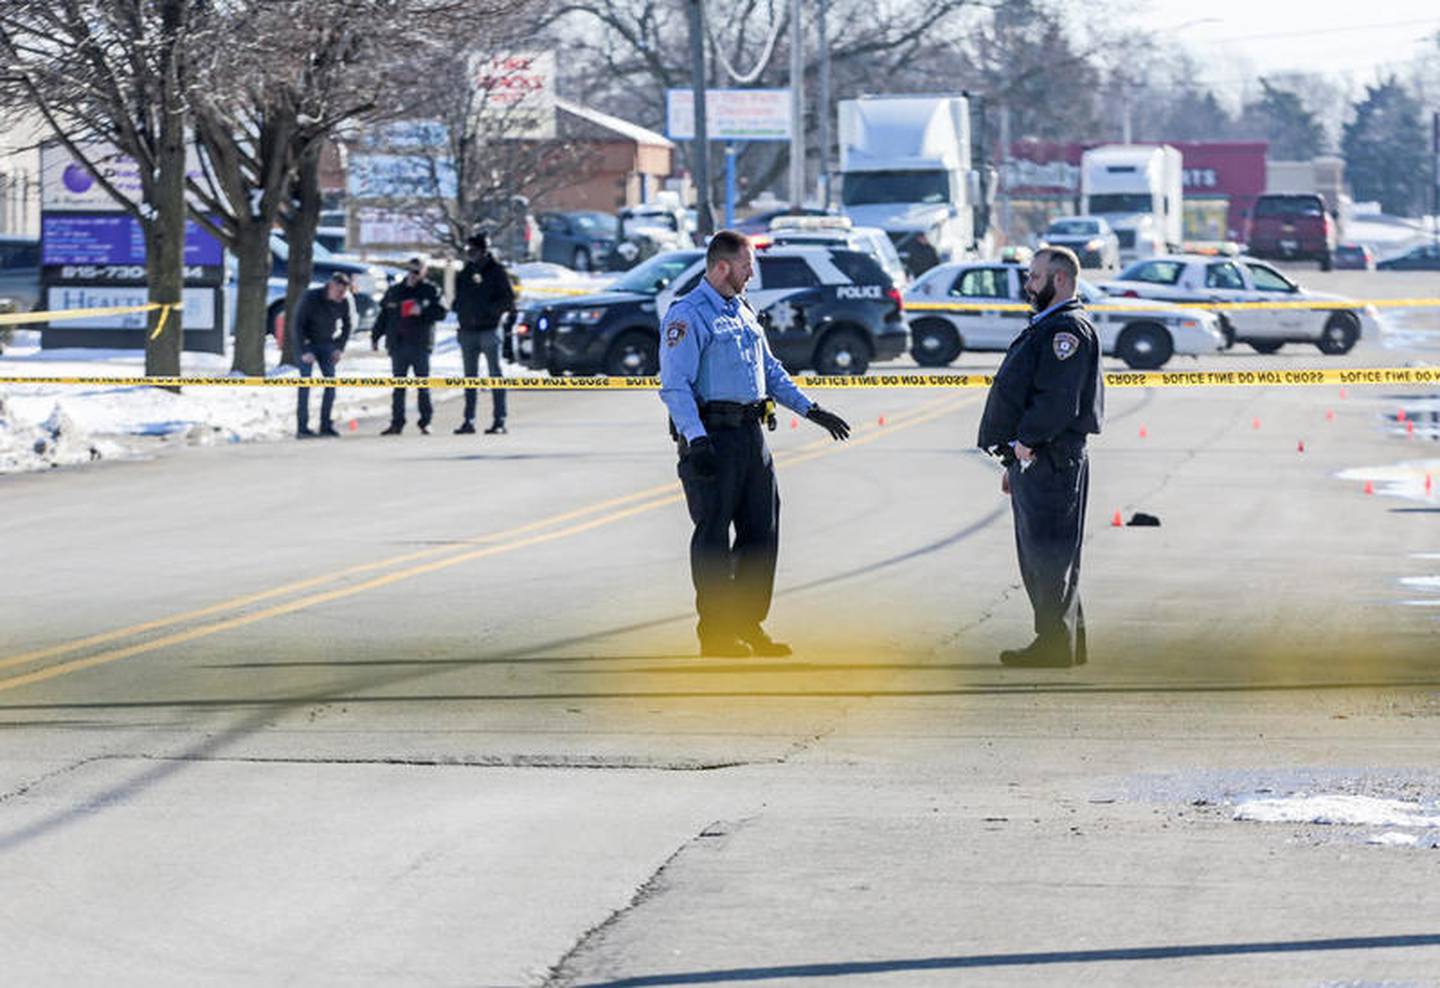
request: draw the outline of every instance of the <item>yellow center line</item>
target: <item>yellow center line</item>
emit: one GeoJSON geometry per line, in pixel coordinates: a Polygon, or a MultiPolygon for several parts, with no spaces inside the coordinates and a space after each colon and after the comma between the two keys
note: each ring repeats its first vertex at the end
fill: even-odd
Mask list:
{"type": "MultiPolygon", "coordinates": [[[[464,563],[587,532],[684,499],[673,482],[614,498],[481,538],[490,543],[634,501],[641,503],[577,524],[520,539],[490,545],[408,567],[352,585],[315,593],[279,605],[0,680],[0,692],[18,688],[162,648],[182,644],[232,629],[351,596],[464,563]]],[[[451,551],[454,546],[444,546],[354,566],[333,574],[312,578],[177,615],[0,660],[0,669],[63,654],[144,631],[155,630],[338,579],[451,551]]],[[[888,435],[935,420],[979,398],[973,396],[948,396],[899,415],[889,426],[869,428],[842,446],[826,437],[806,444],[778,459],[777,467],[790,466],[874,442],[888,435]]]]}

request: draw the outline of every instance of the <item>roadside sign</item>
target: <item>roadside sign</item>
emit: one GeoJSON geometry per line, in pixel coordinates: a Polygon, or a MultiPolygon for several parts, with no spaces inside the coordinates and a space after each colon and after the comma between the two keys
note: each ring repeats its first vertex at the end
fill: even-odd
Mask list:
{"type": "MultiPolygon", "coordinates": [[[[706,91],[706,120],[709,139],[720,141],[790,141],[791,124],[790,89],[714,89],[706,91]]],[[[674,140],[692,140],[695,134],[693,90],[688,89],[668,89],[666,93],[667,109],[666,136],[674,140]]]]}

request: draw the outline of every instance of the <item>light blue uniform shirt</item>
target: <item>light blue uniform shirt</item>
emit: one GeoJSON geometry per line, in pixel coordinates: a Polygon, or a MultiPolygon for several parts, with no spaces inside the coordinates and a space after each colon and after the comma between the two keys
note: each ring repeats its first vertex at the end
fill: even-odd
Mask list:
{"type": "Polygon", "coordinates": [[[688,441],[706,435],[697,405],[714,401],[753,403],[769,397],[799,414],[807,414],[813,404],[792,381],[770,349],[763,330],[751,310],[736,297],[726,300],[703,277],[696,288],[671,304],[660,329],[660,395],[678,432],[688,441]]]}

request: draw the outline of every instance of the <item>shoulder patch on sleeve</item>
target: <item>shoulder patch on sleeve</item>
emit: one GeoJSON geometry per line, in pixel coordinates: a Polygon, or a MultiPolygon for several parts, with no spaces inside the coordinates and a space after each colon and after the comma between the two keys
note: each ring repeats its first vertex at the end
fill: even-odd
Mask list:
{"type": "Polygon", "coordinates": [[[679,344],[686,334],[688,327],[686,321],[682,319],[674,319],[666,324],[665,331],[665,339],[667,347],[673,347],[679,344]]]}
{"type": "Polygon", "coordinates": [[[1063,331],[1055,334],[1052,340],[1052,348],[1056,358],[1063,361],[1074,355],[1080,349],[1080,340],[1075,334],[1063,331]]]}

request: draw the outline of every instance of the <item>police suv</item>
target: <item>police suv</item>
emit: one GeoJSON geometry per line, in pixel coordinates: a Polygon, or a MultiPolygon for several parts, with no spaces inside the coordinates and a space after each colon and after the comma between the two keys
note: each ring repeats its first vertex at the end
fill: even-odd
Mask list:
{"type": "MultiPolygon", "coordinates": [[[[999,261],[951,263],[933,268],[908,290],[905,301],[912,304],[954,302],[972,304],[977,308],[949,311],[911,311],[912,354],[921,366],[944,366],[952,362],[965,350],[1003,352],[1027,325],[1029,313],[1017,309],[985,308],[986,304],[1011,306],[1023,302],[1024,267],[999,261]]],[[[1229,346],[1218,317],[1210,311],[1185,309],[1159,301],[1110,297],[1081,278],[1077,292],[1087,305],[1115,306],[1123,311],[1096,311],[1087,314],[1097,330],[1103,353],[1115,355],[1133,369],[1154,369],[1163,366],[1173,354],[1197,355],[1217,352],[1229,346]]]]}
{"type": "MultiPolygon", "coordinates": [[[[754,274],[745,294],[757,314],[775,356],[792,373],[811,368],[824,375],[863,375],[871,362],[891,360],[901,355],[909,344],[901,294],[873,256],[857,250],[823,246],[771,246],[756,250],[754,274]]],[[[697,287],[706,267],[702,255],[657,295],[660,318],[674,300],[697,287]]]]}
{"type": "Polygon", "coordinates": [[[606,291],[567,298],[523,302],[514,330],[517,358],[523,365],[558,375],[603,373],[612,376],[652,376],[658,373],[659,322],[656,310],[656,294],[705,255],[700,249],[666,251],[651,257],[617,279],[606,291]]]}

